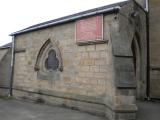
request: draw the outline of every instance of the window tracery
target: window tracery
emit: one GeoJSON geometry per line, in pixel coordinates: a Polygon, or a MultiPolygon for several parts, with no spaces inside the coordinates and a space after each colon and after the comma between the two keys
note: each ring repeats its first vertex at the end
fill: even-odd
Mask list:
{"type": "Polygon", "coordinates": [[[37,71],[37,77],[40,79],[46,80],[57,79],[59,78],[59,72],[62,72],[63,69],[62,64],[62,60],[61,55],[58,45],[59,44],[55,41],[51,41],[50,39],[46,41],[41,48],[37,57],[36,63],[35,66],[35,71],[37,71]]]}

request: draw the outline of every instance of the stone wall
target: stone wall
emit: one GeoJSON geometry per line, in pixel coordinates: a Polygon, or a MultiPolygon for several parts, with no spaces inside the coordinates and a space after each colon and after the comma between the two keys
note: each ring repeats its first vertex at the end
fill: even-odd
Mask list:
{"type": "Polygon", "coordinates": [[[8,48],[4,49],[0,49],[0,95],[5,96],[9,94],[9,86],[10,78],[10,74],[11,70],[10,72],[11,57],[11,48],[8,48]]]}
{"type": "Polygon", "coordinates": [[[8,50],[9,49],[1,49],[0,52],[0,62],[2,59],[6,54],[8,50]]]}
{"type": "MultiPolygon", "coordinates": [[[[36,97],[30,97],[33,98],[42,99],[46,102],[49,101],[49,97],[42,97],[42,94],[51,94],[53,97],[52,99],[57,99],[57,100],[50,100],[51,103],[57,104],[58,98],[61,97],[66,99],[61,102],[58,103],[62,105],[70,106],[70,102],[74,101],[87,101],[85,107],[88,102],[88,108],[91,111],[95,111],[98,113],[105,114],[104,107],[102,110],[103,103],[103,99],[106,93],[111,91],[111,86],[107,85],[107,82],[112,81],[112,71],[111,66],[112,68],[111,49],[110,44],[105,43],[101,44],[97,44],[81,46],[78,46],[75,41],[75,22],[71,22],[37,31],[20,35],[16,37],[16,41],[15,48],[16,50],[15,55],[14,78],[14,96],[20,98],[24,98],[29,97],[30,92],[37,93],[36,97]],[[37,57],[40,50],[43,45],[49,38],[52,41],[56,41],[57,45],[60,50],[62,56],[63,66],[63,70],[60,74],[59,79],[49,80],[42,80],[37,78],[37,73],[34,69],[36,62],[37,57]],[[101,103],[97,102],[97,99],[100,99],[101,103]],[[89,103],[93,104],[92,108],[89,103]],[[54,97],[57,96],[58,92],[59,97],[54,97]],[[94,103],[97,107],[94,107],[94,103]]],[[[114,18],[114,15],[108,15],[104,17],[104,40],[110,40],[110,35],[109,31],[110,27],[110,24],[114,18]]],[[[76,102],[73,104],[80,104],[82,103],[76,102]]],[[[71,105],[74,106],[81,106],[79,105],[71,105]]]]}
{"type": "Polygon", "coordinates": [[[141,6],[145,8],[145,1],[147,0],[134,0],[141,5],[141,6]]]}
{"type": "MultiPolygon", "coordinates": [[[[160,57],[159,48],[160,50],[159,46],[160,44],[159,40],[160,36],[158,33],[160,32],[159,30],[160,28],[159,21],[160,19],[159,14],[160,8],[160,4],[159,0],[149,0],[149,33],[150,39],[149,37],[150,43],[150,49],[149,47],[150,51],[150,97],[153,98],[160,98],[160,86],[159,88],[160,84],[160,59],[159,55],[160,57]]],[[[142,7],[144,5],[142,4],[146,1],[144,0],[136,0],[142,7]]]]}
{"type": "Polygon", "coordinates": [[[151,97],[154,98],[160,98],[160,51],[159,53],[160,49],[160,22],[159,24],[160,18],[160,11],[159,13],[160,9],[160,1],[158,0],[149,0],[150,14],[150,30],[149,28],[150,32],[150,70],[151,68],[150,75],[151,92],[151,97]]]}
{"type": "Polygon", "coordinates": [[[121,7],[120,13],[111,25],[111,33],[112,45],[113,49],[112,54],[113,66],[114,64],[113,73],[114,79],[112,85],[110,81],[110,86],[114,85],[112,91],[110,91],[111,96],[107,94],[105,99],[107,107],[106,108],[106,113],[109,118],[115,120],[129,120],[136,119],[136,113],[138,109],[136,105],[136,99],[141,97],[144,99],[146,95],[146,74],[147,68],[146,70],[147,62],[147,55],[146,51],[147,47],[146,36],[146,27],[145,14],[139,6],[138,5],[131,2],[130,3],[122,8],[121,7]],[[135,58],[139,60],[140,58],[138,66],[136,63],[136,68],[134,68],[135,63],[134,62],[134,56],[133,51],[135,51],[136,50],[140,53],[137,53],[140,55],[135,58]],[[131,48],[131,47],[136,40],[138,44],[137,47],[135,47],[131,48]],[[132,16],[133,11],[138,14],[133,17],[132,16]],[[138,68],[141,70],[137,71],[137,69],[138,68]],[[139,76],[137,75],[140,74],[139,76]]]}
{"type": "Polygon", "coordinates": [[[136,113],[137,109],[136,102],[136,85],[142,82],[144,84],[139,87],[143,93],[142,97],[144,97],[146,81],[146,34],[145,15],[139,6],[132,1],[120,8],[119,14],[103,14],[103,38],[106,43],[85,45],[77,46],[75,39],[75,21],[70,22],[31,32],[20,34],[15,37],[15,55],[14,72],[13,95],[19,99],[28,99],[41,102],[65,106],[101,115],[106,115],[111,120],[118,120],[122,119],[126,120],[131,119],[136,119],[136,113]],[[48,45],[48,41],[52,43],[60,50],[63,66],[63,70],[59,70],[55,77],[49,79],[40,73],[41,67],[37,66],[37,59],[46,44],[48,45]],[[138,45],[137,49],[139,50],[140,68],[140,72],[141,76],[137,79],[135,78],[133,49],[131,47],[134,41],[137,41],[138,45]]]}

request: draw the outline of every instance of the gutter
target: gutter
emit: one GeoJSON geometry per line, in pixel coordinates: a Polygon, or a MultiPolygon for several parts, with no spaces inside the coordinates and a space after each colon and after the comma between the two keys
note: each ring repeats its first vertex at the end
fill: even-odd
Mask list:
{"type": "Polygon", "coordinates": [[[2,49],[6,49],[11,48],[11,46],[7,46],[5,47],[0,47],[0,51],[2,49]]]}
{"type": "Polygon", "coordinates": [[[12,53],[11,60],[11,64],[10,69],[11,67],[10,72],[10,77],[9,90],[9,96],[10,98],[13,94],[12,95],[13,87],[13,77],[14,69],[14,65],[15,53],[14,55],[15,47],[15,36],[12,36],[12,53]]]}
{"type": "Polygon", "coordinates": [[[94,12],[87,13],[82,15],[79,15],[75,16],[60,20],[46,24],[30,28],[18,31],[19,32],[15,32],[11,34],[9,35],[12,36],[19,34],[28,32],[33,31],[35,30],[44,28],[59,24],[60,24],[73,21],[79,19],[86,17],[95,15],[100,14],[106,13],[119,11],[121,8],[120,6],[115,6],[117,7],[113,7],[101,10],[98,10],[94,12]]]}

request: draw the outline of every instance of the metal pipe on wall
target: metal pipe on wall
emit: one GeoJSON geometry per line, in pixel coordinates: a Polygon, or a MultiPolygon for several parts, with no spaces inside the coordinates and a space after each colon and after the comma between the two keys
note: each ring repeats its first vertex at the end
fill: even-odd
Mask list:
{"type": "Polygon", "coordinates": [[[150,100],[150,42],[149,44],[150,39],[150,35],[149,28],[150,30],[149,19],[149,2],[150,1],[146,0],[146,26],[147,30],[146,28],[147,40],[147,92],[146,90],[147,96],[147,100],[150,100]]]}
{"type": "Polygon", "coordinates": [[[145,0],[145,9],[148,13],[149,9],[149,0],[145,0]]]}
{"type": "Polygon", "coordinates": [[[12,49],[11,60],[10,69],[11,67],[10,72],[10,77],[9,90],[9,97],[13,96],[12,95],[13,85],[13,77],[14,69],[14,65],[15,53],[14,55],[15,47],[15,36],[12,36],[12,49]]]}

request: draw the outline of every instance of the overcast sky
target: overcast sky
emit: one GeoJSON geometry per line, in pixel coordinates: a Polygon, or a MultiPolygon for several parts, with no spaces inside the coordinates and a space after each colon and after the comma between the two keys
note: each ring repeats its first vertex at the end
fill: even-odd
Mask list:
{"type": "Polygon", "coordinates": [[[7,43],[11,41],[11,37],[7,36],[11,33],[19,30],[24,28],[38,23],[43,22],[57,18],[67,15],[68,15],[85,10],[91,9],[97,7],[103,6],[109,4],[121,1],[126,1],[124,0],[2,0],[0,3],[0,13],[1,17],[0,24],[0,45],[6,44],[7,43]]]}

